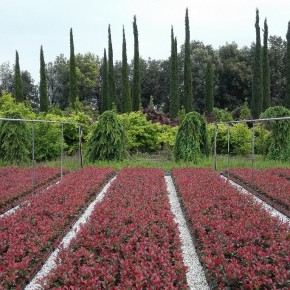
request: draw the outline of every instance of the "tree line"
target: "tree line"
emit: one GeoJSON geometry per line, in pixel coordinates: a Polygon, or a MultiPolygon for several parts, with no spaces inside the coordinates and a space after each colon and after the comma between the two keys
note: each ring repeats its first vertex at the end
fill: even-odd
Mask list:
{"type": "Polygon", "coordinates": [[[232,111],[246,102],[250,103],[252,117],[257,117],[270,106],[280,105],[290,108],[290,20],[285,40],[280,36],[269,36],[267,18],[264,22],[263,37],[263,46],[261,42],[261,29],[259,23],[259,9],[256,10],[256,41],[249,47],[245,46],[241,48],[234,42],[225,44],[217,49],[200,41],[190,39],[190,29],[188,13],[186,8],[185,19],[185,40],[178,53],[177,39],[174,35],[174,28],[171,26],[171,52],[167,60],[143,59],[139,56],[138,30],[136,16],[133,19],[134,47],[134,59],[129,64],[127,59],[125,30],[123,26],[122,61],[113,61],[113,49],[110,24],[108,28],[108,47],[101,58],[93,53],[75,54],[72,28],[70,32],[70,58],[68,59],[62,54],[56,57],[55,61],[45,64],[43,47],[40,48],[40,84],[36,85],[29,72],[20,70],[20,62],[17,50],[14,68],[11,68],[9,63],[0,64],[0,90],[13,95],[18,102],[28,101],[36,111],[46,112],[52,107],[56,107],[62,110],[69,108],[76,110],[83,110],[103,112],[107,110],[114,109],[121,113],[134,111],[148,107],[150,101],[154,103],[154,108],[169,114],[171,118],[176,118],[181,108],[188,112],[195,110],[201,113],[211,114],[215,107],[232,111]]]}

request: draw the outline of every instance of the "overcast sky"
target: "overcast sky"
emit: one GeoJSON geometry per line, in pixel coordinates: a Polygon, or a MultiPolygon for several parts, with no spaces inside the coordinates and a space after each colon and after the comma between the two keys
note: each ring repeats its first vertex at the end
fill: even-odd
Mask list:
{"type": "Polygon", "coordinates": [[[266,16],[268,22],[269,34],[281,36],[284,40],[290,18],[290,0],[284,0],[161,0],[24,0],[0,0],[1,5],[0,28],[0,63],[9,62],[12,68],[15,62],[15,51],[18,50],[21,70],[28,70],[37,84],[39,80],[40,52],[40,46],[43,45],[44,55],[46,63],[54,61],[56,57],[63,53],[69,59],[69,29],[73,29],[75,53],[83,53],[90,52],[102,58],[104,48],[107,48],[108,38],[108,25],[111,24],[111,31],[114,57],[114,61],[121,60],[122,46],[122,27],[125,27],[128,60],[133,59],[133,16],[136,15],[139,35],[139,46],[140,56],[145,59],[167,59],[170,54],[170,33],[172,24],[179,48],[185,38],[185,30],[184,21],[186,8],[189,8],[190,35],[191,40],[198,40],[211,45],[215,48],[234,41],[241,47],[245,45],[250,46],[255,39],[255,11],[258,7],[260,14],[260,27],[262,28],[266,16]]]}

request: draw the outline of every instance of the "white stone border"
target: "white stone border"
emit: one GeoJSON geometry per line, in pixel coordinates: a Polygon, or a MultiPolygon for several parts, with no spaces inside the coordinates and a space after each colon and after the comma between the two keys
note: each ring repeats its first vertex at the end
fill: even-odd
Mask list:
{"type": "Polygon", "coordinates": [[[169,193],[169,198],[171,209],[175,216],[175,221],[178,225],[178,227],[180,234],[182,253],[184,263],[188,268],[186,275],[188,285],[189,289],[200,290],[205,290],[210,289],[206,280],[205,274],[203,268],[200,263],[199,259],[192,241],[189,229],[188,228],[179,202],[174,184],[171,176],[165,176],[165,180],[167,185],[167,190],[169,193]]]}

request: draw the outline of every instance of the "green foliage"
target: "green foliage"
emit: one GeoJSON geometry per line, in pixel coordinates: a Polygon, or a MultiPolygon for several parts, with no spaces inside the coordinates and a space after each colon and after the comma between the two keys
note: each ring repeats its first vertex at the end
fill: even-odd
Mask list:
{"type": "Polygon", "coordinates": [[[70,105],[74,110],[75,108],[75,104],[78,97],[78,88],[77,81],[76,66],[74,50],[74,46],[72,29],[71,27],[70,32],[70,65],[69,84],[69,89],[70,105]]]}
{"type": "Polygon", "coordinates": [[[213,69],[212,58],[208,58],[207,62],[206,71],[206,84],[205,103],[205,111],[207,114],[213,112],[214,101],[213,90],[213,69]]]}
{"type": "Polygon", "coordinates": [[[117,106],[116,92],[115,77],[114,69],[113,54],[112,42],[111,35],[111,29],[109,24],[108,29],[108,109],[112,109],[112,106],[114,102],[117,106]]]}
{"type": "Polygon", "coordinates": [[[85,154],[86,159],[90,162],[94,162],[97,160],[122,160],[124,156],[124,152],[125,147],[124,140],[124,129],[122,123],[118,119],[116,115],[113,111],[105,111],[100,117],[99,121],[95,127],[89,138],[87,142],[85,154]]]}
{"type": "Polygon", "coordinates": [[[178,130],[176,138],[176,142],[174,148],[174,157],[177,162],[181,161],[197,163],[201,156],[200,141],[201,131],[200,133],[201,125],[201,119],[200,115],[196,112],[187,113],[178,130]]]}
{"type": "Polygon", "coordinates": [[[255,139],[254,148],[255,154],[259,154],[265,156],[266,156],[267,153],[270,146],[270,133],[265,127],[262,123],[257,123],[259,124],[255,124],[254,130],[255,134],[255,139]]]}
{"type": "Polygon", "coordinates": [[[120,115],[120,119],[123,124],[125,129],[126,143],[126,149],[131,152],[142,151],[155,151],[158,147],[158,143],[159,143],[158,139],[160,124],[154,123],[147,121],[146,116],[140,112],[130,112],[132,113],[120,115]]]}
{"type": "Polygon", "coordinates": [[[287,39],[286,57],[286,106],[289,110],[290,108],[290,20],[288,23],[288,28],[286,37],[287,39]]]}
{"type": "Polygon", "coordinates": [[[200,145],[201,153],[208,157],[210,154],[210,139],[206,121],[204,117],[200,115],[200,124],[201,122],[200,129],[200,145]]]}
{"type": "Polygon", "coordinates": [[[16,101],[19,102],[23,102],[24,100],[23,87],[23,83],[22,83],[20,67],[19,62],[19,56],[17,50],[16,53],[15,69],[14,76],[14,91],[13,96],[14,96],[16,101]]]}
{"type": "Polygon", "coordinates": [[[40,56],[40,85],[39,89],[40,105],[40,112],[47,112],[48,110],[48,100],[47,81],[45,65],[43,50],[42,46],[41,45],[40,56]]]}
{"type": "Polygon", "coordinates": [[[262,74],[263,86],[263,96],[262,111],[265,111],[270,105],[270,70],[269,66],[268,47],[268,30],[267,19],[265,19],[264,24],[264,31],[262,57],[262,63],[263,67],[262,70],[263,76],[262,74]]]}
{"type": "Polygon", "coordinates": [[[178,127],[172,127],[167,125],[163,125],[157,124],[159,125],[158,144],[162,144],[161,145],[171,149],[174,145],[176,140],[177,130],[178,132],[178,127]]]}
{"type": "MultiPolygon", "coordinates": [[[[286,161],[290,160],[290,120],[274,120],[267,123],[267,127],[270,131],[270,135],[269,137],[270,141],[270,145],[268,151],[267,158],[274,160],[286,161]]],[[[286,108],[281,106],[269,107],[265,112],[261,114],[261,118],[290,117],[290,111],[286,108]]]]}
{"type": "Polygon", "coordinates": [[[214,108],[213,111],[215,118],[218,122],[225,122],[232,121],[233,119],[231,112],[230,112],[226,109],[224,109],[214,108]]]}
{"type": "Polygon", "coordinates": [[[251,111],[248,105],[247,98],[246,99],[243,106],[242,107],[240,111],[239,118],[239,119],[244,120],[251,118],[251,111]]]}
{"type": "MultiPolygon", "coordinates": [[[[23,162],[28,162],[30,158],[31,150],[31,131],[29,126],[26,122],[8,121],[0,121],[0,159],[6,162],[15,164],[19,164],[23,162]]],[[[16,111],[8,111],[2,116],[5,118],[18,119],[22,119],[22,115],[16,111]]]]}

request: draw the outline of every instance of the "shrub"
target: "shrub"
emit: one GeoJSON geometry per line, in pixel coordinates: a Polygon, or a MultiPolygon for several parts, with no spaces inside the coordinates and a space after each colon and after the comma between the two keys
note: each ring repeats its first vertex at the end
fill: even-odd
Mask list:
{"type": "MultiPolygon", "coordinates": [[[[30,158],[31,150],[31,131],[29,126],[26,122],[16,121],[6,121],[2,120],[4,121],[0,121],[0,158],[4,161],[10,163],[19,164],[22,162],[28,162],[30,158]]],[[[22,115],[16,111],[7,111],[3,116],[4,118],[15,119],[22,119],[22,115]]]]}
{"type": "Polygon", "coordinates": [[[232,121],[233,119],[233,115],[232,117],[231,111],[230,113],[227,109],[223,109],[215,108],[213,110],[214,117],[215,115],[215,120],[221,122],[225,122],[232,121]]]}
{"type": "Polygon", "coordinates": [[[85,156],[89,162],[93,162],[97,160],[122,160],[124,157],[124,151],[125,147],[124,140],[124,130],[122,124],[119,120],[116,115],[113,111],[105,111],[100,117],[99,121],[94,128],[94,129],[89,137],[86,147],[85,156]]]}

